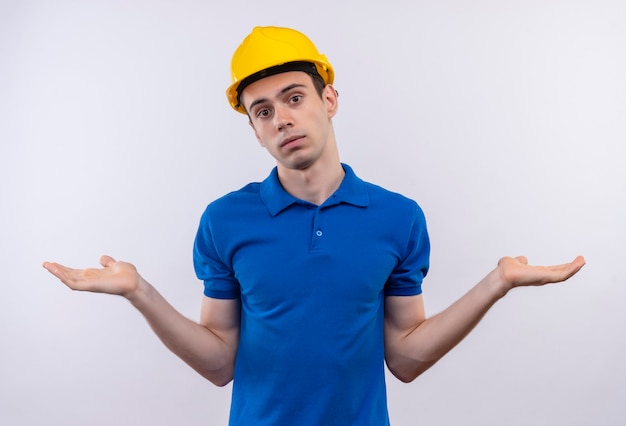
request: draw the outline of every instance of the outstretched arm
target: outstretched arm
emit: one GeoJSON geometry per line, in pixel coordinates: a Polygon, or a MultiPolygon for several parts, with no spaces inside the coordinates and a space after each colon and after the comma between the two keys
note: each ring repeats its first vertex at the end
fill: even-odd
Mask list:
{"type": "Polygon", "coordinates": [[[401,380],[407,382],[411,381],[435,363],[461,341],[476,325],[495,302],[506,295],[510,289],[520,286],[536,286],[565,281],[579,271],[586,262],[580,256],[570,263],[553,266],[530,266],[525,257],[507,257],[500,259],[496,268],[492,271],[467,293],[445,310],[434,316],[426,319],[421,295],[408,297],[396,296],[388,296],[385,300],[385,357],[390,371],[401,380]]]}
{"type": "Polygon", "coordinates": [[[223,386],[232,379],[239,336],[239,300],[223,300],[203,298],[200,323],[197,323],[183,316],[168,303],[155,288],[142,278],[131,263],[119,262],[108,256],[104,256],[99,260],[103,268],[79,270],[66,267],[57,263],[44,262],[43,266],[70,288],[74,290],[120,295],[129,300],[144,316],[156,334],[170,350],[203,376],[218,386],[223,386]]]}

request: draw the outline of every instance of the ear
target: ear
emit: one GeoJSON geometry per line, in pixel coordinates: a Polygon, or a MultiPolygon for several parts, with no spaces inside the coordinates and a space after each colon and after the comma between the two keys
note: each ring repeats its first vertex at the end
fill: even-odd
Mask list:
{"type": "Polygon", "coordinates": [[[249,120],[249,123],[248,123],[253,130],[256,138],[262,148],[266,146],[259,136],[258,132],[256,130],[252,121],[253,120],[249,120]]]}
{"type": "Polygon", "coordinates": [[[338,107],[338,94],[332,85],[328,84],[324,88],[322,96],[327,108],[327,114],[329,119],[333,117],[337,113],[338,107]]]}

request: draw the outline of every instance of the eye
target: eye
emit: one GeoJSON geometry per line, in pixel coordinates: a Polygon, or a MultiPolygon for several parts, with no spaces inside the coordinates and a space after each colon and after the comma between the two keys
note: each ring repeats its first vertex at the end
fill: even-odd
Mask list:
{"type": "Polygon", "coordinates": [[[302,97],[302,95],[298,95],[300,94],[291,96],[290,101],[292,103],[297,103],[301,101],[302,97]]]}
{"type": "Polygon", "coordinates": [[[270,110],[267,108],[261,108],[263,109],[259,109],[256,114],[257,118],[264,118],[269,117],[270,113],[270,110]]]}

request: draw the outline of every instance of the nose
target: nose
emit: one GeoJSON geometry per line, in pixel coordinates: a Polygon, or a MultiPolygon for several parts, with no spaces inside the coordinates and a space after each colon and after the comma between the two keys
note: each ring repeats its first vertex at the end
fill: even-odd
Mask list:
{"type": "Polygon", "coordinates": [[[275,113],[274,117],[277,129],[280,131],[293,127],[293,117],[288,107],[284,106],[279,106],[275,108],[275,113]]]}

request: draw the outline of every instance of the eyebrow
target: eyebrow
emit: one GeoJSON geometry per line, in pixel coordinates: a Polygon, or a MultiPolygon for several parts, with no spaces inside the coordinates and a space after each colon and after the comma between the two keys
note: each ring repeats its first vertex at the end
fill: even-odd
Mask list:
{"type": "MultiPolygon", "coordinates": [[[[287,86],[280,90],[279,95],[279,96],[284,94],[290,91],[295,88],[306,87],[306,85],[298,83],[294,83],[287,86]]],[[[260,98],[258,99],[253,101],[248,108],[248,111],[250,111],[257,105],[268,101],[270,99],[266,98],[260,98]]]]}

